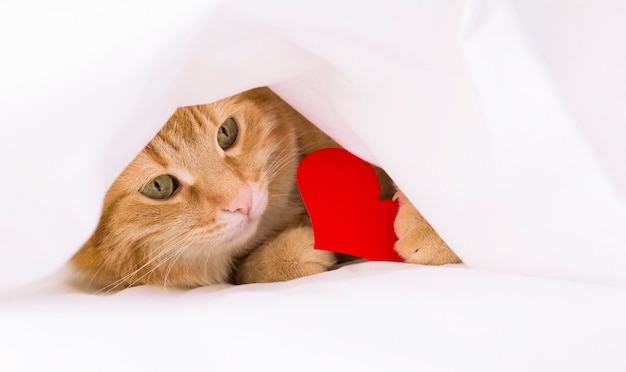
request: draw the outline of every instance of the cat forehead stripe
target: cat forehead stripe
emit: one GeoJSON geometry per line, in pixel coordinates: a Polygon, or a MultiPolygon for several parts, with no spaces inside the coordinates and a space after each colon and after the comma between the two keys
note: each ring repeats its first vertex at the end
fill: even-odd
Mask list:
{"type": "Polygon", "coordinates": [[[164,143],[175,151],[178,152],[180,151],[179,141],[176,141],[170,136],[165,135],[161,133],[159,133],[158,138],[164,142],[164,143]]]}
{"type": "Polygon", "coordinates": [[[188,112],[192,115],[191,116],[190,120],[192,124],[192,128],[195,130],[199,129],[204,125],[207,118],[200,110],[198,106],[194,106],[190,107],[188,112]]]}
{"type": "Polygon", "coordinates": [[[155,143],[151,141],[144,149],[145,153],[152,158],[153,161],[158,164],[162,167],[167,167],[168,163],[164,158],[160,152],[156,147],[155,143]]]}

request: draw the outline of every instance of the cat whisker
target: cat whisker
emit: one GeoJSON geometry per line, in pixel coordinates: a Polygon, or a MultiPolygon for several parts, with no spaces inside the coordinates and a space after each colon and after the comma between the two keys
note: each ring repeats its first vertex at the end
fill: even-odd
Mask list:
{"type": "MultiPolygon", "coordinates": [[[[161,268],[165,263],[177,254],[177,250],[173,249],[166,251],[168,254],[166,257],[144,274],[129,284],[130,288],[138,283],[143,279],[147,277],[149,278],[156,270],[161,268]]],[[[134,275],[141,269],[137,269],[133,274],[134,275]]],[[[150,260],[153,261],[155,260],[150,260]]]]}
{"type": "Polygon", "coordinates": [[[169,275],[177,260],[184,254],[188,247],[188,245],[185,245],[178,248],[175,253],[166,259],[170,261],[166,269],[163,282],[163,288],[166,289],[167,287],[167,280],[169,275]]]}
{"type": "Polygon", "coordinates": [[[209,266],[210,259],[212,258],[212,251],[210,250],[209,249],[206,253],[205,261],[204,266],[204,275],[206,280],[208,281],[210,277],[209,268],[210,264],[209,266]]]}
{"type": "Polygon", "coordinates": [[[292,164],[293,160],[291,157],[287,156],[288,155],[283,153],[289,151],[284,149],[273,155],[279,158],[275,161],[270,162],[270,167],[266,168],[266,172],[269,178],[273,179],[283,170],[288,166],[292,164]]]}
{"type": "Polygon", "coordinates": [[[268,196],[268,199],[283,199],[286,197],[290,197],[294,194],[290,193],[276,193],[268,196]]]}
{"type": "Polygon", "coordinates": [[[160,265],[157,265],[145,274],[133,281],[135,275],[148,266],[162,257],[171,253],[171,251],[167,249],[163,249],[161,252],[146,262],[141,266],[135,270],[128,274],[122,277],[116,281],[100,289],[97,293],[109,293],[117,289],[117,288],[125,283],[129,282],[127,287],[131,287],[137,283],[142,279],[153,272],[160,265]]]}

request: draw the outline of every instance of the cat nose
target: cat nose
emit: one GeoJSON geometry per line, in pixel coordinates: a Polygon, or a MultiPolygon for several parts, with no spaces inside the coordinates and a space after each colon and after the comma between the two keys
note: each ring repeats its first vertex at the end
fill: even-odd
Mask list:
{"type": "Polygon", "coordinates": [[[246,188],[238,193],[235,197],[228,202],[222,209],[231,212],[235,212],[240,213],[246,216],[250,215],[252,203],[252,189],[246,188]]]}

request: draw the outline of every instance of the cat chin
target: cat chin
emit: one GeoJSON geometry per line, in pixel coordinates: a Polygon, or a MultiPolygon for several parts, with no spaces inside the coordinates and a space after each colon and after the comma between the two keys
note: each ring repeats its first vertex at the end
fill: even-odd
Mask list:
{"type": "Polygon", "coordinates": [[[260,219],[255,219],[247,218],[249,219],[241,220],[237,225],[233,224],[229,230],[228,233],[224,234],[224,238],[220,245],[226,250],[238,250],[245,246],[249,245],[251,239],[253,239],[257,232],[259,227],[260,219]]]}

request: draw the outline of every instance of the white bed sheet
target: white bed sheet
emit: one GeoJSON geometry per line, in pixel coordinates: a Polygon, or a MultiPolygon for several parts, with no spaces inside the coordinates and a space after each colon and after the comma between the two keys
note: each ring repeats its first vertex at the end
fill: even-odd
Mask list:
{"type": "Polygon", "coordinates": [[[304,2],[269,0],[155,2],[146,0],[94,2],[62,0],[0,3],[0,196],[0,335],[0,370],[163,370],[167,369],[234,370],[288,368],[306,370],[624,370],[626,286],[626,145],[626,47],[626,3],[620,0],[582,1],[507,0],[381,1],[354,2],[327,0],[304,2]],[[47,277],[61,268],[95,228],[104,193],[112,181],[178,106],[208,102],[259,85],[267,85],[352,151],[384,167],[463,260],[464,266],[433,268],[386,263],[366,263],[287,283],[235,287],[223,286],[180,292],[144,287],[105,297],[80,293],[63,284],[64,272],[47,277]]]}
{"type": "Polygon", "coordinates": [[[620,371],[626,370],[626,321],[626,289],[566,281],[478,271],[459,265],[436,268],[394,263],[369,262],[348,266],[332,272],[283,283],[201,288],[189,291],[177,291],[146,287],[137,287],[109,296],[86,295],[62,284],[47,280],[43,286],[4,299],[0,312],[0,366],[2,370],[187,371],[506,371],[620,371]]]}

